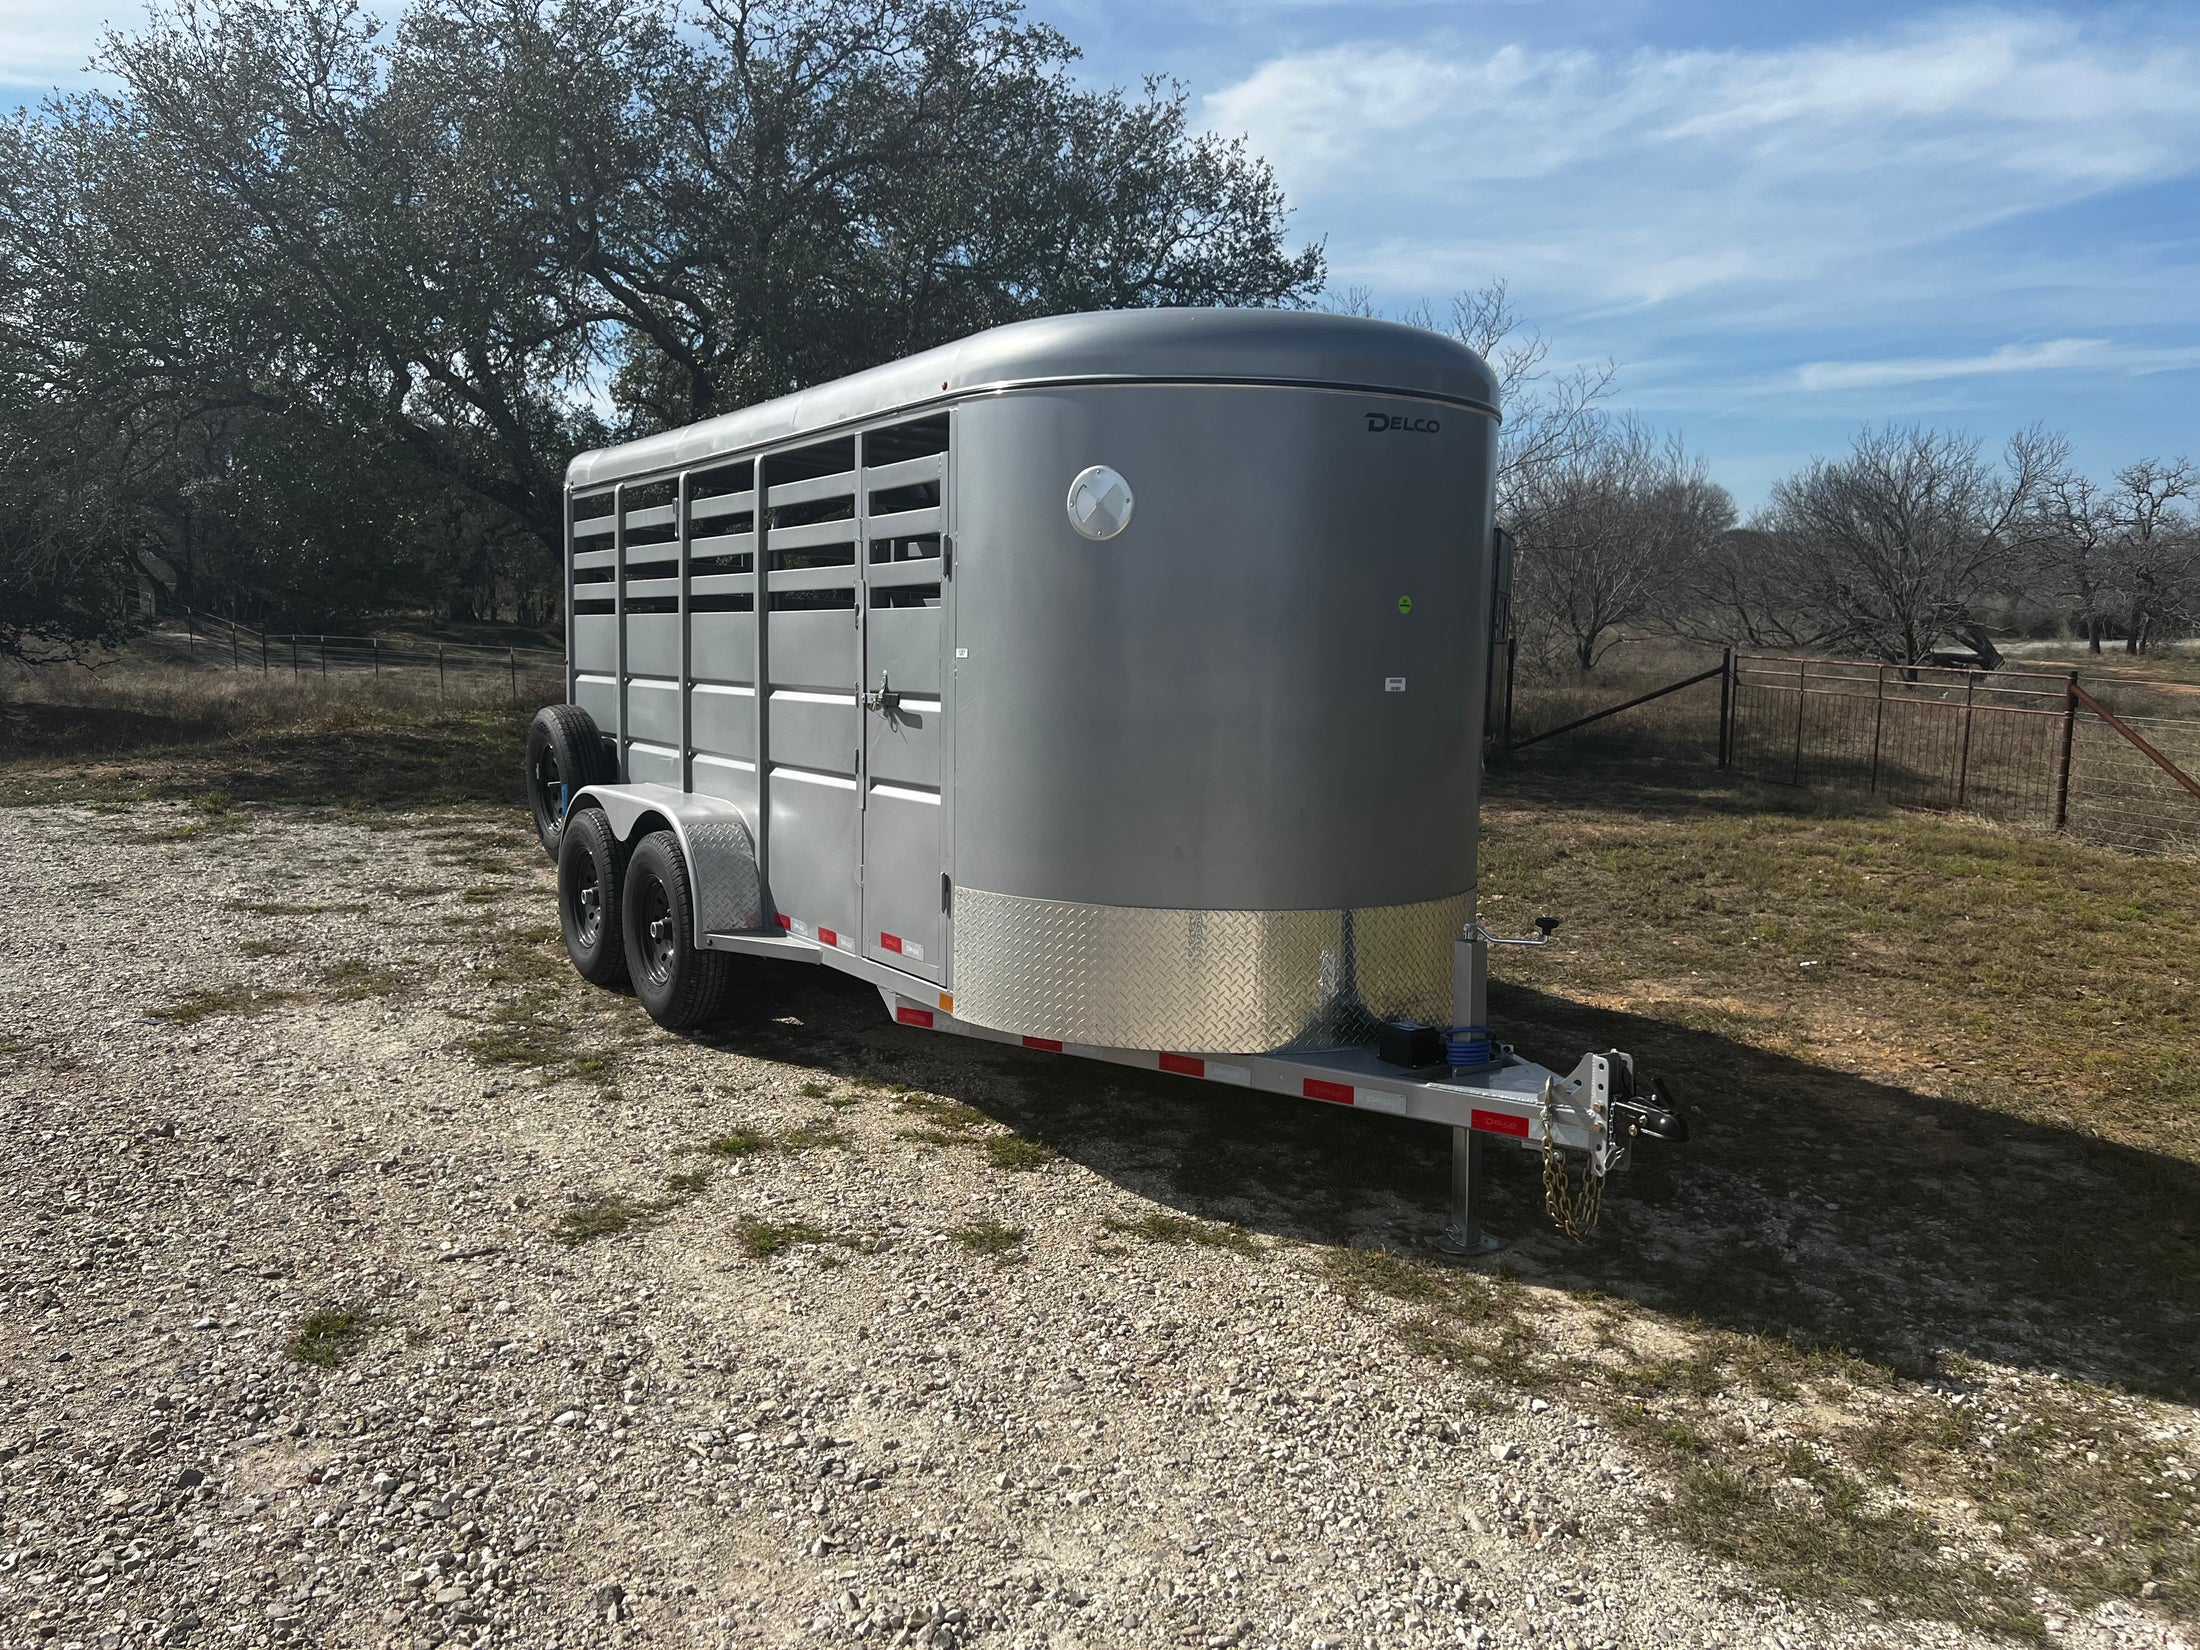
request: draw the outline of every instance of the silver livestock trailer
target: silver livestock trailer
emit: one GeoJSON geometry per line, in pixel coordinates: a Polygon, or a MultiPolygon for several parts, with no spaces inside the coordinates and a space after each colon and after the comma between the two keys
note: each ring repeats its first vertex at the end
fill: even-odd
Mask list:
{"type": "Polygon", "coordinates": [[[1640,1099],[1629,1055],[1591,1053],[1564,1076],[1520,1058],[1490,1032],[1484,994],[1488,935],[1475,920],[1480,745],[1495,587],[1491,489],[1499,411],[1493,375],[1470,349],[1427,331],[1373,320],[1280,311],[1147,310],[1026,321],[693,426],[579,456],[568,473],[568,702],[538,717],[528,752],[537,828],[558,861],[562,924],[573,962],[593,981],[632,986],[661,1024],[688,1027],[719,1008],[740,955],[822,964],[872,983],[897,1022],[1428,1121],[1454,1129],[1453,1247],[1482,1246],[1472,1206],[1485,1135],[1580,1163],[1592,1193],[1640,1135],[1682,1132],[1663,1095],[1640,1099]]]}

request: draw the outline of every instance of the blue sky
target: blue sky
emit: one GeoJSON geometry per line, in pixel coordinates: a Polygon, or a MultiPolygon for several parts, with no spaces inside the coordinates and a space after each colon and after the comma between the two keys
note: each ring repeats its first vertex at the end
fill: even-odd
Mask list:
{"type": "MultiPolygon", "coordinates": [[[[1390,310],[1502,277],[1562,360],[1615,360],[1622,404],[1687,435],[1746,506],[1810,454],[1839,450],[1862,421],[1898,418],[1964,428],[1995,441],[2034,419],[2068,432],[2083,466],[2100,473],[2143,454],[2200,453],[2200,6],[1937,7],[1692,0],[1506,0],[1333,4],[1326,0],[1039,0],[1031,9],[1084,48],[1090,77],[1128,83],[1153,72],[1183,80],[1203,123],[1249,139],[1277,165],[1303,235],[1325,238],[1336,285],[1365,285],[1390,310]]],[[[74,76],[99,27],[98,6],[0,0],[0,99],[74,76]]]]}

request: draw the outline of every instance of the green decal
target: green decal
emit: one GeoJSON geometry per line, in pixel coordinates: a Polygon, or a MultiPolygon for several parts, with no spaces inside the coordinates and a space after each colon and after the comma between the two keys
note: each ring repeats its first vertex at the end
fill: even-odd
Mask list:
{"type": "Polygon", "coordinates": [[[1402,615],[1410,614],[1413,608],[1413,598],[1409,595],[1403,595],[1398,598],[1397,609],[1402,615]]]}

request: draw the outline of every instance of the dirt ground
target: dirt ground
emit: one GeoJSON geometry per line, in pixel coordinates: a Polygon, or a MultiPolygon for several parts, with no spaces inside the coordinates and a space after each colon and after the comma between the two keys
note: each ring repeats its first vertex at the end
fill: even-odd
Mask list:
{"type": "MultiPolygon", "coordinates": [[[[1546,1227],[1532,1160],[1498,1158],[1490,1224],[1518,1239],[1496,1260],[1453,1267],[1427,1248],[1443,1214],[1444,1143],[1434,1130],[896,1027],[870,990],[821,970],[756,963],[723,1024],[681,1039],[571,974],[555,935],[549,873],[513,811],[469,803],[394,815],[244,805],[225,797],[0,809],[0,1576],[0,1645],[541,1645],[1420,1646],[2189,1645],[2200,1445],[2182,1305],[2141,1314],[2080,1276],[2019,1289],[1978,1255],[2024,1256],[1867,1139],[1821,1183],[1750,1177],[1740,1107],[1702,1111],[1702,1140],[1615,1184],[1599,1246],[1575,1252],[1546,1227]],[[1856,1181],[1893,1181],[1890,1245],[1861,1260],[1856,1181]]],[[[2076,1198],[2189,1197],[2190,1167],[2131,1161],[2029,1123],[1983,1140],[1943,1100],[1728,1040],[1713,1022],[1632,1020],[1596,955],[1578,1006],[1560,948],[1499,997],[1526,1050],[1564,1066],[1593,1037],[1681,1062],[1725,1059],[1756,1105],[1823,1103],[1858,1127],[1941,1130],[1941,1168],[2044,1224],[2076,1198]]]]}

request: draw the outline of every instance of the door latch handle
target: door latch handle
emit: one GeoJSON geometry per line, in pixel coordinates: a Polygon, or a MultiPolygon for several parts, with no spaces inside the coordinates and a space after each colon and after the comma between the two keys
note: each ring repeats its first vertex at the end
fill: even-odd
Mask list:
{"type": "Polygon", "coordinates": [[[880,687],[866,692],[863,697],[863,703],[868,710],[885,712],[890,715],[897,711],[901,702],[901,694],[890,688],[888,675],[882,673],[880,687]]]}

